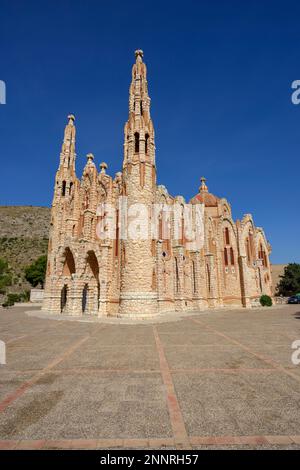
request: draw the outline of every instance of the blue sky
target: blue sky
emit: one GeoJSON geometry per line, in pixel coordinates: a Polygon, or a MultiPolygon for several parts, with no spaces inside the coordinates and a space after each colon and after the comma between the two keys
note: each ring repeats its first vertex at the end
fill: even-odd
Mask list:
{"type": "Polygon", "coordinates": [[[156,132],[158,179],[173,195],[182,194],[188,199],[197,193],[201,175],[206,176],[210,191],[229,200],[235,218],[241,218],[244,213],[253,213],[257,226],[263,226],[273,248],[272,261],[276,263],[300,262],[300,221],[299,217],[300,183],[300,107],[291,103],[291,82],[300,78],[299,57],[299,30],[300,2],[292,1],[150,1],[35,1],[0,0],[0,79],[7,83],[7,105],[0,105],[0,150],[1,166],[0,205],[50,205],[62,138],[67,114],[75,113],[77,130],[77,175],[81,173],[88,152],[94,153],[97,164],[106,160],[111,175],[120,169],[122,161],[123,127],[128,115],[128,92],[135,49],[142,48],[148,68],[149,93],[152,99],[152,115],[156,132]]]}

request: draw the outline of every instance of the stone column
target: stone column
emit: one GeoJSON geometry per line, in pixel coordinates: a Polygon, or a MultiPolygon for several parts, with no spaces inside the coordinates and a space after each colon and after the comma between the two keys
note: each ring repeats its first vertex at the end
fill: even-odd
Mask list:
{"type": "Polygon", "coordinates": [[[247,260],[246,255],[240,255],[238,259],[238,264],[240,272],[241,293],[241,297],[242,305],[245,307],[251,307],[251,303],[249,291],[248,287],[247,272],[247,260]]]}

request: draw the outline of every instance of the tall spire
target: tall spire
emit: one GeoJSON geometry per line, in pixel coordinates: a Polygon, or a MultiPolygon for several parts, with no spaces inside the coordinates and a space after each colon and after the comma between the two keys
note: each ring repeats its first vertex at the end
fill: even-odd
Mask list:
{"type": "Polygon", "coordinates": [[[129,90],[129,117],[124,130],[125,135],[124,150],[124,167],[128,163],[135,161],[147,162],[155,165],[155,159],[154,130],[150,115],[150,105],[151,101],[148,94],[147,71],[146,65],[143,61],[143,51],[139,49],[135,51],[135,62],[132,68],[132,78],[129,90]]]}
{"type": "Polygon", "coordinates": [[[60,157],[60,166],[66,168],[75,170],[75,160],[76,156],[75,149],[75,143],[76,129],[74,124],[75,118],[74,114],[70,114],[67,118],[68,118],[68,122],[65,128],[63,142],[60,157]]]}
{"type": "Polygon", "coordinates": [[[146,123],[149,121],[150,115],[150,99],[148,95],[147,74],[147,70],[146,65],[143,61],[143,51],[139,49],[135,51],[135,55],[136,61],[132,68],[132,80],[130,88],[129,105],[129,115],[133,114],[135,118],[143,117],[146,123]]]}
{"type": "MultiPolygon", "coordinates": [[[[135,54],[135,62],[132,68],[132,79],[129,91],[129,118],[125,125],[124,134],[124,141],[123,184],[124,193],[127,197],[127,208],[137,203],[142,204],[150,211],[155,200],[156,182],[154,131],[150,115],[150,99],[148,95],[147,74],[146,66],[143,60],[143,53],[140,49],[135,54]]],[[[153,286],[153,274],[154,270],[153,245],[151,237],[141,239],[138,244],[130,235],[125,240],[121,240],[121,253],[125,253],[121,270],[120,303],[120,314],[131,314],[137,311],[157,312],[157,293],[153,286]],[[136,275],[140,272],[141,260],[143,265],[143,275],[136,275]]],[[[146,217],[147,230],[150,234],[151,225],[150,221],[146,217]]]]}

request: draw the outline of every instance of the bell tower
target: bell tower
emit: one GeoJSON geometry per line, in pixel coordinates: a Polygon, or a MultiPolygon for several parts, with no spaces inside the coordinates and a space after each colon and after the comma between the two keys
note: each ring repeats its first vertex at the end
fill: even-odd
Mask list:
{"type": "Polygon", "coordinates": [[[129,117],[124,129],[123,193],[127,198],[128,220],[126,233],[127,237],[122,243],[123,256],[121,270],[120,314],[129,315],[154,314],[158,311],[157,306],[157,292],[153,285],[153,271],[155,267],[155,257],[152,250],[151,219],[152,205],[155,199],[156,179],[154,129],[150,115],[150,98],[148,94],[147,69],[143,59],[143,51],[137,50],[135,54],[136,60],[132,70],[132,79],[129,91],[129,117]]]}

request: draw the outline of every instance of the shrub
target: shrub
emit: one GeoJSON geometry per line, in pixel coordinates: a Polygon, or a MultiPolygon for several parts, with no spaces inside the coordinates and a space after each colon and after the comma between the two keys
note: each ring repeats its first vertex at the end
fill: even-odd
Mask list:
{"type": "Polygon", "coordinates": [[[17,294],[13,294],[9,293],[8,295],[7,293],[7,298],[5,302],[1,305],[4,307],[8,307],[13,306],[15,302],[19,301],[19,295],[17,294]]]}
{"type": "Polygon", "coordinates": [[[260,303],[264,308],[264,306],[268,306],[268,307],[272,306],[272,300],[270,296],[266,295],[262,295],[260,298],[260,303]]]}
{"type": "Polygon", "coordinates": [[[28,301],[30,297],[30,291],[24,291],[26,292],[18,293],[8,293],[7,296],[6,301],[1,305],[4,307],[9,307],[14,305],[15,303],[24,301],[28,301]]]}
{"type": "Polygon", "coordinates": [[[22,301],[27,302],[30,300],[30,292],[31,291],[27,290],[22,294],[22,301]]]}

